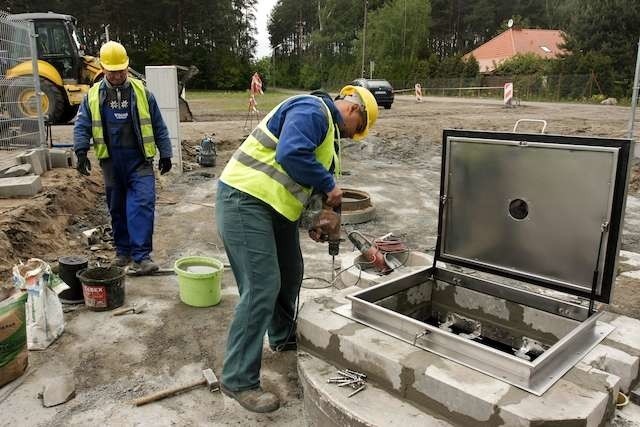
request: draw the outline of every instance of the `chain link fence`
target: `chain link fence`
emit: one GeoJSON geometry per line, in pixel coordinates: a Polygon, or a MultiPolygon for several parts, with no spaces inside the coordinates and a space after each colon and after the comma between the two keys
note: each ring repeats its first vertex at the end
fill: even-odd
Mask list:
{"type": "Polygon", "coordinates": [[[399,91],[407,87],[406,92],[412,93],[414,84],[421,83],[423,95],[428,96],[486,97],[502,99],[503,95],[503,88],[505,83],[513,83],[516,98],[527,101],[575,101],[599,103],[606,98],[596,76],[587,74],[573,75],[536,75],[497,76],[493,75],[468,78],[463,77],[449,78],[430,78],[420,79],[410,84],[403,81],[391,81],[392,86],[399,91]]]}
{"type": "Polygon", "coordinates": [[[5,12],[0,11],[0,150],[7,151],[38,147],[45,144],[45,130],[42,110],[37,63],[37,54],[36,39],[33,23],[14,20],[5,12]]]}

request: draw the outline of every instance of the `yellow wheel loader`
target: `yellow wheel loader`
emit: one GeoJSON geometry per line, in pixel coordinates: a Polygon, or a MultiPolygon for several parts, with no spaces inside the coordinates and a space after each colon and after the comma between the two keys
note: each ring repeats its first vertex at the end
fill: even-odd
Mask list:
{"type": "MultiPolygon", "coordinates": [[[[41,108],[46,120],[53,124],[66,123],[73,119],[85,95],[91,86],[103,77],[101,66],[97,57],[86,55],[76,30],[76,20],[73,16],[48,12],[50,13],[29,13],[9,15],[8,20],[34,23],[37,38],[38,72],[41,91],[41,108]]],[[[5,71],[6,87],[4,97],[13,101],[8,104],[8,113],[13,117],[37,117],[36,93],[33,88],[32,61],[28,59],[5,71]]],[[[180,121],[191,121],[193,118],[187,102],[180,96],[180,121]]],[[[187,70],[188,79],[197,73],[197,68],[178,67],[179,72],[187,70]]],[[[130,73],[139,78],[143,76],[130,69],[130,73]]],[[[187,80],[183,80],[179,83],[181,91],[187,80]]]]}

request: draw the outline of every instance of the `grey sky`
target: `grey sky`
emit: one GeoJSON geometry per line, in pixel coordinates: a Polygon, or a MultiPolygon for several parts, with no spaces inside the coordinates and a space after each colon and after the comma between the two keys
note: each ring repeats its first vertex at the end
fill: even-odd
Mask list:
{"type": "Polygon", "coordinates": [[[256,57],[261,58],[265,56],[269,56],[271,52],[267,27],[268,19],[277,0],[258,0],[256,6],[256,21],[257,33],[256,37],[257,43],[256,57]]]}

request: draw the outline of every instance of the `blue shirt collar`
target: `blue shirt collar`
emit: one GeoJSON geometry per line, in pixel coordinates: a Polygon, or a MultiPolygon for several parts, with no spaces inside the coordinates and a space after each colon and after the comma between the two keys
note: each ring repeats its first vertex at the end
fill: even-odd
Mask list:
{"type": "Polygon", "coordinates": [[[332,116],[333,122],[340,128],[343,126],[344,122],[342,117],[336,106],[334,101],[327,93],[320,91],[316,91],[311,94],[318,97],[326,104],[330,111],[332,116]]]}

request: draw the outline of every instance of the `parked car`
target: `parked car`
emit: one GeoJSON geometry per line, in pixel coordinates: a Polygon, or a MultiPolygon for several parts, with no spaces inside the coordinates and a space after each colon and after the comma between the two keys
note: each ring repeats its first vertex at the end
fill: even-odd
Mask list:
{"type": "Polygon", "coordinates": [[[351,84],[355,86],[359,86],[367,88],[374,96],[379,106],[389,110],[394,100],[394,95],[393,88],[387,80],[381,79],[367,79],[361,78],[353,81],[351,84]]]}

